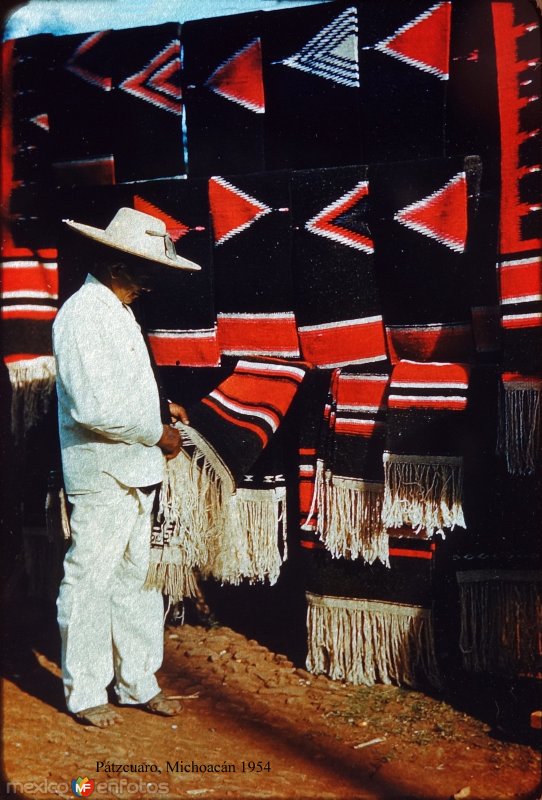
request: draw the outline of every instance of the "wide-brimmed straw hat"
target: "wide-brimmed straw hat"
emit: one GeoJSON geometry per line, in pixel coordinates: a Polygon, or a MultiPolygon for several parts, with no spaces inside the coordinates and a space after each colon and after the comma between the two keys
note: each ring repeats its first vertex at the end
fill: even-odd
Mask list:
{"type": "Polygon", "coordinates": [[[105,230],[67,219],[62,220],[72,229],[105,245],[130,254],[177,269],[200,270],[200,266],[180,256],[176,252],[174,244],[167,231],[164,221],[134,209],[125,207],[119,209],[114,217],[105,230]]]}

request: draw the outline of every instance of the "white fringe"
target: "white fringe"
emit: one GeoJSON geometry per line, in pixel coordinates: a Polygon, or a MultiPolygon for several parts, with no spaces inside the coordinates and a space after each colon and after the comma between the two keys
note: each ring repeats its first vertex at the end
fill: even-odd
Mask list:
{"type": "Polygon", "coordinates": [[[462,506],[462,494],[463,470],[461,457],[398,455],[384,452],[384,468],[385,482],[382,518],[386,528],[399,528],[405,525],[411,525],[419,534],[425,532],[426,538],[430,538],[435,532],[444,536],[444,528],[453,529],[456,525],[466,528],[462,506]]]}
{"type": "Polygon", "coordinates": [[[506,460],[508,473],[514,475],[524,475],[533,474],[540,459],[542,442],[541,407],[542,382],[537,385],[526,383],[505,384],[503,388],[504,401],[500,394],[498,445],[498,452],[503,453],[506,460]]]}
{"type": "Polygon", "coordinates": [[[441,681],[435,653],[431,610],[420,607],[372,600],[330,597],[307,593],[308,609],[307,619],[308,643],[307,669],[314,674],[325,674],[332,679],[371,686],[378,683],[416,686],[418,678],[440,687],[441,681]]]}
{"type": "Polygon", "coordinates": [[[460,645],[465,669],[470,671],[495,673],[508,676],[539,673],[542,654],[542,571],[486,570],[457,572],[460,594],[461,616],[460,645]]]}
{"type": "MultiPolygon", "coordinates": [[[[175,572],[175,578],[167,579],[180,591],[192,586],[187,575],[195,569],[224,583],[239,584],[244,578],[252,582],[269,580],[272,585],[278,578],[281,565],[287,556],[286,539],[286,490],[282,487],[267,490],[235,489],[232,476],[218,456],[193,428],[181,426],[184,443],[191,445],[194,454],[190,457],[184,450],[177,458],[167,462],[166,475],[161,489],[159,517],[165,527],[169,526],[184,555],[176,554],[167,574],[175,572]],[[282,533],[283,551],[282,556],[277,541],[282,533]]],[[[166,575],[165,571],[158,571],[151,565],[148,581],[150,585],[165,590],[162,580],[166,575]]],[[[153,560],[159,556],[161,548],[153,548],[151,553],[153,560]]],[[[173,548],[169,545],[163,548],[162,560],[168,557],[164,552],[173,548]]]]}
{"type": "Polygon", "coordinates": [[[384,484],[376,482],[371,482],[350,478],[335,476],[328,470],[316,484],[315,490],[318,494],[317,532],[326,548],[336,558],[341,557],[355,559],[360,558],[372,565],[377,558],[389,568],[389,538],[382,522],[382,512],[384,484]]]}
{"type": "Polygon", "coordinates": [[[29,429],[34,426],[47,411],[49,406],[52,392],[55,384],[56,374],[55,360],[53,356],[42,356],[34,358],[7,364],[12,390],[11,417],[11,428],[16,442],[26,435],[29,429]]]}
{"type": "Polygon", "coordinates": [[[238,489],[236,493],[228,499],[223,508],[223,528],[217,532],[210,548],[211,559],[205,568],[206,572],[222,582],[237,585],[245,578],[251,583],[268,579],[272,586],[278,579],[282,563],[287,559],[286,490],[283,486],[268,490],[238,489]],[[283,555],[279,551],[278,540],[282,531],[283,555]]]}

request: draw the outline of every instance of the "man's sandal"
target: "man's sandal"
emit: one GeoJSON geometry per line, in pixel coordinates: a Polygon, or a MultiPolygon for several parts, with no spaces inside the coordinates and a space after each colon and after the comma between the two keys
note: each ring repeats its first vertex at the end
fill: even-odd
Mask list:
{"type": "Polygon", "coordinates": [[[93,707],[74,713],[74,718],[79,722],[83,724],[93,726],[99,728],[105,728],[116,724],[122,721],[120,716],[111,705],[105,704],[99,706],[93,707]]]}
{"type": "Polygon", "coordinates": [[[182,705],[178,700],[169,698],[161,691],[148,701],[137,706],[140,709],[156,715],[168,717],[174,716],[180,713],[182,709],[182,705]]]}

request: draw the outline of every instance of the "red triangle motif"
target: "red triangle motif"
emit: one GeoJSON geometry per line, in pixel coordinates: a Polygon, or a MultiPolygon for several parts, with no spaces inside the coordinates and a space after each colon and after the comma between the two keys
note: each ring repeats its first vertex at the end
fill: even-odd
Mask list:
{"type": "Polygon", "coordinates": [[[467,189],[465,172],[457,174],[440,189],[420,200],[403,208],[394,215],[394,219],[409,228],[434,239],[455,251],[460,253],[464,252],[467,235],[467,189]]]}
{"type": "Polygon", "coordinates": [[[214,92],[256,113],[261,113],[265,112],[264,91],[262,71],[261,39],[256,38],[221,64],[207,80],[206,85],[214,92]]]}
{"type": "Polygon", "coordinates": [[[79,45],[70,58],[66,65],[66,69],[79,77],[83,80],[106,91],[110,91],[112,87],[112,80],[110,76],[102,76],[83,67],[77,62],[106,35],[109,31],[100,31],[89,36],[79,45]]]}
{"type": "Polygon", "coordinates": [[[434,5],[410,22],[402,26],[391,36],[375,45],[375,49],[394,57],[404,62],[436,76],[441,79],[447,80],[449,75],[449,51],[451,12],[451,0],[445,0],[434,5]]]}
{"type": "Polygon", "coordinates": [[[167,231],[173,241],[177,241],[191,229],[184,224],[168,214],[158,207],[150,202],[139,196],[135,195],[133,199],[134,209],[155,217],[161,220],[165,223],[167,231]]]}
{"type": "Polygon", "coordinates": [[[330,204],[305,224],[306,228],[313,233],[317,234],[367,253],[374,253],[373,239],[355,230],[351,230],[338,223],[338,218],[354,207],[360,200],[368,195],[368,181],[360,181],[353,189],[330,204]]]}
{"type": "Polygon", "coordinates": [[[48,132],[49,132],[50,128],[48,115],[47,113],[43,113],[35,116],[29,120],[39,127],[48,132]]]}
{"type": "Polygon", "coordinates": [[[215,244],[221,244],[248,227],[261,217],[270,212],[271,208],[247,194],[221,177],[215,176],[209,179],[209,199],[214,232],[215,244]]]}
{"type": "Polygon", "coordinates": [[[121,83],[119,88],[158,107],[176,114],[181,114],[181,88],[170,80],[171,76],[180,70],[180,41],[172,40],[169,45],[162,50],[140,71],[130,76],[121,83]]]}

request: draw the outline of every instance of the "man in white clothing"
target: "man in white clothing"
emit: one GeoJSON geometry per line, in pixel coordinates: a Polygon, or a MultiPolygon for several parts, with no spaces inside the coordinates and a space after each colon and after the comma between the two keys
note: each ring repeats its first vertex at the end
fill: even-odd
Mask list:
{"type": "MultiPolygon", "coordinates": [[[[199,269],[197,265],[178,256],[162,221],[129,208],[120,209],[105,230],[65,220],[71,228],[94,240],[97,255],[83,286],[67,300],[56,317],[53,330],[53,346],[56,359],[60,441],[65,488],[72,507],[71,520],[72,543],[64,561],[64,575],[58,599],[58,618],[62,641],[62,671],[68,710],[81,722],[102,728],[120,721],[120,716],[107,701],[107,687],[113,679],[119,705],[136,705],[150,712],[168,716],[179,712],[179,704],[161,694],[155,675],[163,660],[163,601],[159,591],[143,588],[149,560],[152,507],[156,489],[162,480],[165,459],[174,458],[182,449],[178,429],[162,422],[159,393],[147,347],[129,304],[147,287],[158,263],[170,268],[199,269]]],[[[183,407],[170,403],[170,418],[188,423],[183,407]]]]}

